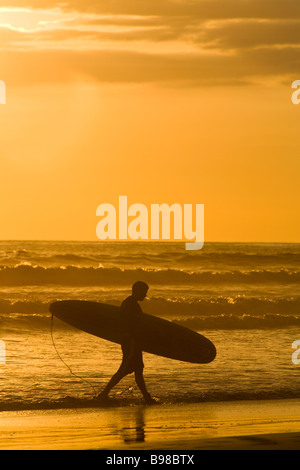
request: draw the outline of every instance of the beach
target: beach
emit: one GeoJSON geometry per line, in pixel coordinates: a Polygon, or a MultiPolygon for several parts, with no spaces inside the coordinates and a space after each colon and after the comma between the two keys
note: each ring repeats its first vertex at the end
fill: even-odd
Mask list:
{"type": "MultiPolygon", "coordinates": [[[[195,454],[211,450],[300,450],[300,299],[299,138],[300,85],[298,24],[300,11],[296,1],[145,0],[73,1],[4,0],[0,6],[1,65],[0,70],[0,159],[1,163],[0,258],[0,451],[81,451],[85,470],[87,453],[101,468],[106,451],[115,457],[123,452],[195,454]]],[[[202,453],[197,467],[216,465],[202,453]]],[[[230,467],[250,462],[231,457],[230,467]]],[[[56,466],[62,464],[53,452],[56,466]]]]}
{"type": "Polygon", "coordinates": [[[1,412],[0,417],[0,450],[6,450],[192,450],[225,450],[230,449],[243,450],[291,450],[300,449],[300,400],[277,400],[255,401],[245,401],[189,404],[142,406],[118,406],[77,409],[35,410],[1,412]]]}
{"type": "Polygon", "coordinates": [[[300,316],[299,278],[300,244],[206,244],[203,250],[188,253],[181,244],[114,244],[63,242],[0,242],[0,331],[3,349],[0,367],[0,449],[128,450],[183,449],[300,449],[300,384],[298,350],[293,346],[300,340],[300,316]],[[50,303],[60,300],[89,300],[118,305],[130,294],[132,282],[138,279],[143,280],[150,286],[148,298],[140,303],[143,311],[199,332],[214,343],[218,354],[212,363],[205,364],[189,363],[147,353],[143,353],[144,375],[148,390],[157,400],[157,405],[146,407],[132,374],[124,378],[111,392],[109,405],[105,407],[96,402],[95,398],[119,367],[122,357],[120,345],[81,331],[55,318],[53,322],[49,311],[50,303]]]}

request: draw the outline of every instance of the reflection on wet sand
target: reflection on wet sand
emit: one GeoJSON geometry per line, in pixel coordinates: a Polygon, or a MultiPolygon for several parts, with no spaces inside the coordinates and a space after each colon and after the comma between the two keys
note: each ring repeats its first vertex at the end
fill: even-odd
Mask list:
{"type": "Polygon", "coordinates": [[[136,442],[145,442],[145,407],[143,406],[133,407],[131,414],[123,416],[122,423],[120,431],[121,437],[125,444],[130,444],[136,442]]]}

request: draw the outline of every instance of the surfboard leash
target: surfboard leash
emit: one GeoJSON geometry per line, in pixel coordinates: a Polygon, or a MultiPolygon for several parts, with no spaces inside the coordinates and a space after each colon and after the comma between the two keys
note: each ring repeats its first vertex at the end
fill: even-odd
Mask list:
{"type": "Polygon", "coordinates": [[[57,354],[59,358],[68,369],[72,375],[89,385],[93,390],[95,394],[96,397],[97,393],[96,389],[92,383],[91,383],[86,379],[73,372],[71,368],[64,360],[61,356],[55,344],[53,334],[53,332],[54,316],[52,312],[51,317],[51,335],[52,343],[57,354]]]}

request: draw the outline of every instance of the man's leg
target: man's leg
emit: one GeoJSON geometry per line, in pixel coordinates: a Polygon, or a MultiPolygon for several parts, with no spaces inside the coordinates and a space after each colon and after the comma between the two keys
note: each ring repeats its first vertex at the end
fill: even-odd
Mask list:
{"type": "Polygon", "coordinates": [[[103,390],[97,397],[98,398],[105,399],[107,398],[109,393],[113,387],[119,383],[121,379],[125,377],[128,373],[128,371],[126,367],[125,368],[123,363],[118,370],[112,377],[106,386],[103,390]]]}
{"type": "Polygon", "coordinates": [[[147,404],[155,403],[155,400],[152,399],[149,393],[146,388],[146,386],[143,375],[143,369],[139,369],[135,371],[135,378],[137,385],[139,388],[147,404]]]}

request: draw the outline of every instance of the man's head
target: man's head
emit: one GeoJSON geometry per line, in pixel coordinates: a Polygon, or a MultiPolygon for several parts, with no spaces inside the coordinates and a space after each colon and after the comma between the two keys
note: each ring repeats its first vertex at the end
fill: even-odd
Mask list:
{"type": "Polygon", "coordinates": [[[141,281],[138,281],[134,283],[132,287],[132,294],[135,299],[138,300],[142,301],[146,297],[149,287],[145,282],[141,281]]]}

